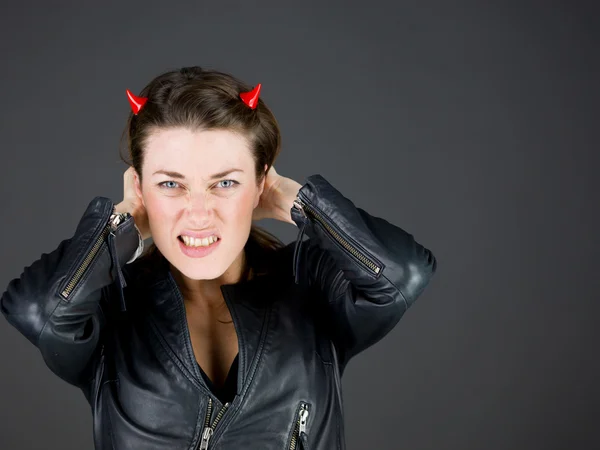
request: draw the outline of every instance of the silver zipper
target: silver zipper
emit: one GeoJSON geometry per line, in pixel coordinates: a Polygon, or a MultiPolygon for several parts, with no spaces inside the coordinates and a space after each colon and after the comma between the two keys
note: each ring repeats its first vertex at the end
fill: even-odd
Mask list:
{"type": "Polygon", "coordinates": [[[213,406],[211,397],[209,398],[205,420],[204,428],[201,440],[198,449],[201,450],[207,450],[209,443],[210,439],[214,433],[216,427],[222,418],[229,406],[229,403],[224,404],[211,424],[210,425],[210,420],[212,413],[212,408],[213,406]]]}
{"type": "Polygon", "coordinates": [[[300,192],[293,203],[294,206],[302,212],[305,217],[309,215],[320,223],[336,241],[366,267],[375,274],[379,274],[381,268],[374,260],[363,253],[354,246],[346,239],[342,235],[342,231],[338,232],[329,222],[325,217],[309,204],[300,198],[300,192]]]}
{"type": "Polygon", "coordinates": [[[87,254],[82,263],[77,269],[74,275],[70,279],[65,288],[62,290],[61,295],[66,300],[75,288],[98,253],[104,241],[109,233],[115,231],[119,224],[126,220],[131,215],[128,213],[121,213],[116,216],[112,222],[107,223],[94,243],[91,250],[87,254]]]}
{"type": "Polygon", "coordinates": [[[309,408],[307,403],[301,402],[300,407],[297,414],[297,418],[295,423],[291,441],[290,442],[289,450],[296,450],[301,433],[307,434],[306,433],[307,420],[309,415],[309,408]]]}
{"type": "Polygon", "coordinates": [[[306,434],[306,426],[307,420],[309,413],[307,409],[302,409],[300,413],[300,421],[299,434],[303,434],[302,433],[306,434]]]}

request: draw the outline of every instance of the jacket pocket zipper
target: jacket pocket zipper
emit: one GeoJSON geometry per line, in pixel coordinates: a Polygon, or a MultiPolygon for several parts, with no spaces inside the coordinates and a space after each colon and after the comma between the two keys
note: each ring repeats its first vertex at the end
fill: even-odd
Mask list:
{"type": "Polygon", "coordinates": [[[294,427],[291,440],[290,441],[289,450],[298,450],[298,441],[303,442],[302,446],[304,450],[308,450],[304,444],[306,440],[307,435],[306,431],[307,427],[307,422],[310,410],[310,408],[308,404],[304,402],[301,402],[296,414],[294,427]]]}
{"type": "Polygon", "coordinates": [[[205,421],[204,428],[201,440],[198,449],[201,450],[207,450],[210,439],[212,436],[217,425],[228,408],[229,407],[229,403],[224,404],[211,424],[210,425],[210,420],[212,413],[212,408],[213,406],[211,397],[209,399],[205,421]]]}
{"type": "Polygon", "coordinates": [[[370,257],[359,250],[346,239],[342,236],[342,232],[336,230],[332,224],[330,224],[328,220],[306,201],[301,198],[301,194],[299,193],[294,202],[295,207],[301,211],[305,217],[309,216],[317,220],[329,233],[335,240],[369,270],[376,275],[380,273],[382,267],[370,257]]]}
{"type": "Polygon", "coordinates": [[[70,295],[77,286],[83,277],[83,276],[102,247],[102,244],[108,235],[112,234],[114,238],[114,232],[116,231],[117,227],[132,216],[128,213],[121,213],[115,218],[114,222],[110,222],[106,224],[90,250],[65,287],[60,294],[65,300],[68,300],[70,295]]]}
{"type": "Polygon", "coordinates": [[[71,293],[75,288],[98,253],[104,240],[111,230],[111,224],[107,224],[104,228],[85,258],[74,274],[67,283],[66,287],[62,290],[61,295],[67,301],[71,293]]]}

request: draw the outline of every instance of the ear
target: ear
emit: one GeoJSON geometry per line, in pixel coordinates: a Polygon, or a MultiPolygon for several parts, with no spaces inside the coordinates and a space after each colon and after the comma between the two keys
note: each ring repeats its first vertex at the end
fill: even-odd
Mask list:
{"type": "Polygon", "coordinates": [[[139,200],[140,200],[144,207],[145,207],[142,191],[140,179],[138,173],[134,169],[134,186],[136,194],[139,200]]]}
{"type": "Polygon", "coordinates": [[[262,194],[263,193],[267,175],[266,174],[267,169],[268,165],[266,164],[265,163],[264,170],[265,173],[259,187],[259,190],[254,203],[254,208],[256,208],[260,202],[260,198],[262,194]]]}
{"type": "Polygon", "coordinates": [[[264,172],[265,174],[261,182],[260,191],[261,196],[264,190],[264,188],[267,176],[267,170],[268,166],[266,163],[264,167],[264,172]]]}

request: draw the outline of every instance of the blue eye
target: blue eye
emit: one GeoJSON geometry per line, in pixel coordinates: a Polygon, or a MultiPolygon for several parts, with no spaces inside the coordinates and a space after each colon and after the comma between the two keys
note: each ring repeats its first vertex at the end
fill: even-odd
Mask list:
{"type": "Polygon", "coordinates": [[[158,186],[165,187],[168,189],[172,189],[173,188],[167,187],[164,185],[167,183],[173,183],[177,184],[177,183],[171,180],[170,181],[166,181],[158,184],[160,185],[158,186]]]}
{"type": "MultiPolygon", "coordinates": [[[[218,183],[221,183],[227,181],[228,181],[232,183],[229,188],[231,188],[235,185],[240,184],[237,181],[229,179],[230,180],[223,180],[218,183]]],[[[227,186],[226,189],[228,189],[227,186]]]]}

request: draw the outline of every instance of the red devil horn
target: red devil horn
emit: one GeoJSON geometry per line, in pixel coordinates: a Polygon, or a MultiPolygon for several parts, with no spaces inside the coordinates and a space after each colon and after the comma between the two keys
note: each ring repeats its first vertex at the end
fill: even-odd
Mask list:
{"type": "Polygon", "coordinates": [[[132,92],[127,89],[126,91],[131,108],[134,114],[137,115],[138,113],[142,108],[148,99],[149,98],[135,96],[132,92]]]}
{"type": "Polygon", "coordinates": [[[254,89],[248,92],[244,92],[240,93],[240,97],[246,105],[253,109],[257,108],[259,96],[261,88],[260,82],[254,89]]]}

